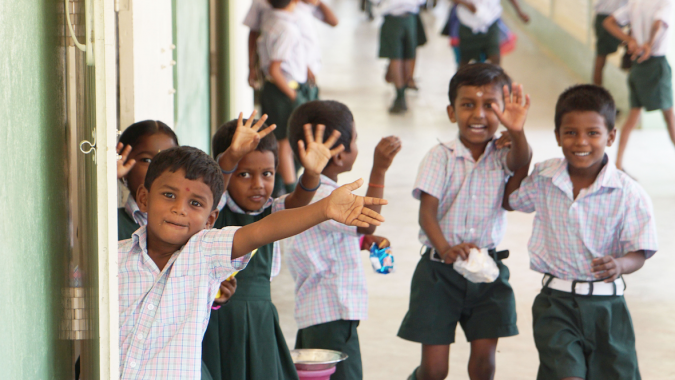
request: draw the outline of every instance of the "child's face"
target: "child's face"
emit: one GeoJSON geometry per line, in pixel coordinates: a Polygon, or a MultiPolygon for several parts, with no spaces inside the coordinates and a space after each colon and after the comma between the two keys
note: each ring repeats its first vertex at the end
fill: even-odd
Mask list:
{"type": "Polygon", "coordinates": [[[460,139],[467,147],[484,145],[492,139],[496,132],[500,124],[499,120],[491,108],[492,104],[497,104],[501,110],[504,106],[503,101],[503,90],[496,85],[492,84],[480,87],[472,86],[463,86],[459,87],[454,107],[450,104],[447,109],[448,115],[451,121],[458,123],[460,139]]]}
{"type": "Polygon", "coordinates": [[[155,179],[149,192],[143,185],[138,191],[137,198],[139,209],[148,214],[148,244],[180,248],[194,235],[205,228],[211,228],[215,222],[218,214],[218,210],[212,210],[214,199],[210,187],[200,179],[192,180],[185,178],[185,171],[181,169],[174,173],[167,170],[155,179]]]}
{"type": "Polygon", "coordinates": [[[608,147],[612,145],[616,136],[616,130],[608,131],[604,117],[598,113],[593,111],[573,111],[563,115],[561,122],[560,128],[555,132],[558,145],[562,147],[563,153],[570,166],[577,169],[591,169],[601,165],[604,158],[605,147],[608,147]]]}
{"type": "Polygon", "coordinates": [[[133,146],[128,158],[137,160],[135,164],[126,177],[128,187],[132,196],[136,199],[136,194],[140,186],[144,184],[145,177],[150,163],[156,154],[160,151],[175,147],[176,145],[173,139],[164,133],[155,133],[157,134],[147,135],[140,138],[135,146],[133,146]]]}
{"type": "Polygon", "coordinates": [[[254,151],[245,155],[239,162],[236,170],[232,175],[228,187],[229,194],[236,203],[240,207],[245,211],[255,211],[261,209],[265,204],[271,195],[274,187],[275,173],[275,165],[274,154],[269,151],[254,151]]]}

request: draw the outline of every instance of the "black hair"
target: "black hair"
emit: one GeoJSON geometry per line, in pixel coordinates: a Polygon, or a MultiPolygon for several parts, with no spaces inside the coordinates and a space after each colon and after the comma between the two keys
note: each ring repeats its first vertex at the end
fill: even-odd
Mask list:
{"type": "Polygon", "coordinates": [[[153,159],[148,168],[144,183],[145,188],[149,191],[154,180],[167,171],[174,173],[181,169],[185,170],[185,178],[192,180],[196,180],[200,179],[211,189],[214,202],[211,210],[215,210],[222,196],[224,189],[224,185],[222,173],[218,164],[206,153],[196,148],[187,146],[180,146],[164,150],[158,153],[153,159]]]}
{"type": "Polygon", "coordinates": [[[555,129],[557,132],[560,128],[563,116],[568,113],[576,111],[593,111],[603,116],[608,131],[612,131],[615,127],[616,113],[616,108],[614,100],[610,93],[605,88],[595,85],[587,84],[571,86],[563,92],[559,97],[556,105],[555,114],[555,129]]]}
{"type": "Polygon", "coordinates": [[[291,0],[268,0],[269,4],[275,9],[283,9],[287,7],[291,2],[291,0]]]}
{"type": "Polygon", "coordinates": [[[325,126],[324,138],[327,138],[336,130],[342,133],[334,146],[344,145],[346,152],[350,152],[350,148],[354,125],[354,119],[353,115],[347,106],[337,101],[325,100],[315,100],[303,104],[295,109],[288,121],[288,138],[293,151],[296,157],[299,157],[298,152],[298,143],[300,140],[304,141],[306,146],[304,127],[305,124],[311,124],[313,132],[316,126],[320,124],[325,126]]]}
{"type": "Polygon", "coordinates": [[[511,89],[512,80],[504,71],[501,67],[487,63],[475,63],[466,65],[460,68],[452,78],[449,85],[449,93],[448,93],[450,104],[454,107],[459,88],[463,86],[471,86],[480,87],[488,85],[493,85],[499,88],[500,94],[504,85],[506,85],[511,89]]]}
{"type": "Polygon", "coordinates": [[[128,145],[135,146],[142,137],[159,133],[163,133],[172,139],[178,147],[179,144],[177,136],[171,128],[163,122],[154,120],[145,120],[133,124],[126,128],[120,137],[119,141],[126,147],[128,145]]]}
{"type": "MultiPolygon", "coordinates": [[[[230,147],[235,131],[236,131],[238,119],[233,119],[220,126],[212,138],[212,150],[213,158],[216,159],[218,155],[226,151],[230,147]]],[[[264,152],[268,151],[274,153],[275,169],[278,165],[278,144],[274,134],[271,133],[261,139],[255,150],[260,152],[264,152]]],[[[263,124],[259,131],[269,128],[267,124],[263,124]]],[[[259,119],[254,119],[253,124],[257,123],[259,119]]],[[[243,119],[243,123],[247,123],[247,119],[243,119]]]]}

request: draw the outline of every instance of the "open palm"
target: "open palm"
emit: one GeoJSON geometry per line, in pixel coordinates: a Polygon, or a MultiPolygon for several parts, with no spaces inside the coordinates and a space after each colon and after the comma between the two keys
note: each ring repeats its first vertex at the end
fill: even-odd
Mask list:
{"type": "Polygon", "coordinates": [[[503,89],[504,93],[504,111],[502,112],[496,103],[492,103],[492,108],[499,120],[509,131],[518,132],[523,130],[528,111],[530,107],[530,99],[529,95],[523,95],[523,88],[522,84],[517,84],[513,83],[513,92],[511,95],[509,92],[508,86],[505,85],[503,89]]]}
{"type": "Polygon", "coordinates": [[[332,149],[331,148],[337,141],[341,134],[336,129],[326,141],[323,141],[324,138],[325,126],[320,124],[316,126],[315,136],[312,135],[312,124],[305,124],[304,127],[306,146],[303,140],[298,141],[298,153],[300,161],[306,172],[318,175],[321,173],[331,158],[346,149],[342,144],[332,149]]]}
{"type": "Polygon", "coordinates": [[[366,228],[370,225],[374,225],[378,226],[385,220],[379,213],[364,207],[371,205],[385,205],[388,203],[385,199],[358,196],[351,193],[363,185],[363,178],[351,183],[340,187],[332,192],[330,196],[327,198],[328,202],[326,214],[329,218],[346,225],[366,228]]]}
{"type": "Polygon", "coordinates": [[[240,159],[245,155],[255,150],[261,140],[275,129],[277,125],[272,125],[267,128],[260,130],[263,126],[267,118],[267,115],[263,115],[254,125],[254,118],[257,112],[254,110],[250,117],[249,117],[244,124],[243,117],[243,113],[240,113],[237,123],[237,127],[233,136],[231,144],[229,148],[234,156],[240,159]]]}

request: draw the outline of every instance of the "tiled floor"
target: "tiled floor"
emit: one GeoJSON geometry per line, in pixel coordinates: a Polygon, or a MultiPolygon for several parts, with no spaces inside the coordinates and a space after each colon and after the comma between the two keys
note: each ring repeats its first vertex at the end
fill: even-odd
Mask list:
{"type": "MultiPolygon", "coordinates": [[[[446,112],[448,83],[456,68],[447,40],[438,34],[447,13],[445,2],[437,10],[423,14],[430,42],[418,51],[419,60],[416,72],[420,91],[408,95],[410,111],[404,116],[390,116],[386,111],[393,97],[393,90],[383,82],[385,61],[377,59],[379,20],[369,23],[357,9],[357,0],[329,0],[340,18],[340,25],[334,29],[320,28],[324,46],[324,69],[318,77],[324,99],[334,99],[346,103],[354,113],[358,130],[360,156],[352,172],[339,177],[341,183],[368,176],[372,160],[372,150],[381,137],[394,134],[403,138],[404,146],[389,172],[385,194],[390,203],[382,212],[388,221],[376,232],[391,239],[397,263],[397,273],[385,276],[375,274],[363,253],[370,295],[369,319],[362,322],[359,330],[366,380],[405,379],[419,363],[421,346],[395,337],[408,305],[410,280],[419,256],[417,213],[419,204],[410,196],[418,165],[423,155],[439,140],[447,141],[455,137],[458,129],[447,120],[446,112]]],[[[653,199],[659,229],[660,251],[641,271],[627,277],[628,289],[626,294],[635,326],[642,378],[649,379],[675,379],[675,257],[671,254],[675,247],[675,153],[664,130],[637,131],[632,138],[626,158],[627,169],[637,177],[653,199]]],[[[532,106],[526,128],[529,141],[533,148],[535,162],[562,155],[553,136],[553,111],[557,95],[568,86],[581,81],[557,61],[549,56],[525,34],[520,33],[517,51],[504,58],[503,66],[516,82],[522,82],[532,97],[532,106]]],[[[532,215],[510,213],[507,235],[500,247],[510,249],[511,257],[507,261],[511,271],[511,282],[516,292],[519,336],[500,340],[496,379],[535,379],[538,359],[532,336],[530,306],[540,287],[540,275],[529,269],[526,245],[531,232],[532,215]]],[[[285,266],[280,276],[272,283],[273,295],[289,345],[293,346],[296,328],[293,318],[293,281],[285,266]]],[[[450,379],[468,379],[466,372],[469,348],[459,328],[457,342],[452,346],[450,379]]]]}

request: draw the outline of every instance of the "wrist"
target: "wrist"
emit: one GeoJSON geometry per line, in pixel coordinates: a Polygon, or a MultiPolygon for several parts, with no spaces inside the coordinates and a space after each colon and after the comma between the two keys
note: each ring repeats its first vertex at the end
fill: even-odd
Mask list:
{"type": "Polygon", "coordinates": [[[370,180],[371,183],[383,184],[387,170],[387,168],[383,168],[374,166],[371,171],[370,180]]]}
{"type": "Polygon", "coordinates": [[[235,170],[241,158],[229,148],[227,150],[219,155],[217,162],[221,168],[221,170],[230,171],[235,170]]]}

